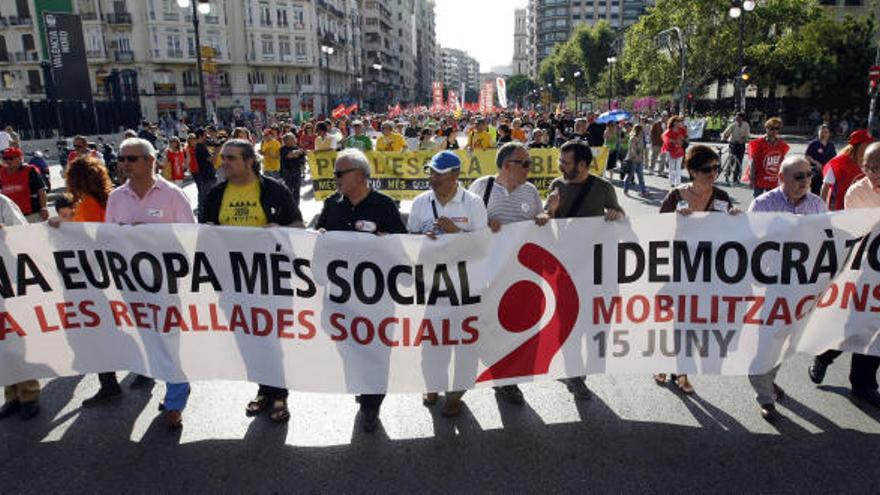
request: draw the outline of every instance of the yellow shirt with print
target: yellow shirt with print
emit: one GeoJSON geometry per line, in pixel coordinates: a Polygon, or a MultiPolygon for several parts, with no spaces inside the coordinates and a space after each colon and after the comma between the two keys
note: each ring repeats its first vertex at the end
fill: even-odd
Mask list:
{"type": "Polygon", "coordinates": [[[398,133],[393,133],[387,136],[382,135],[377,139],[376,146],[376,151],[384,151],[397,152],[406,150],[407,146],[406,142],[403,136],[398,133]]]}
{"type": "Polygon", "coordinates": [[[491,147],[491,134],[487,131],[473,131],[469,136],[468,147],[473,149],[480,150],[487,149],[491,147]]]}
{"type": "Polygon", "coordinates": [[[263,157],[263,172],[279,172],[281,168],[280,161],[280,153],[281,143],[274,139],[266,139],[261,142],[260,151],[263,157]]]}
{"type": "Polygon", "coordinates": [[[208,148],[212,156],[212,163],[215,169],[219,169],[222,165],[221,152],[221,146],[212,146],[208,148]]]}
{"type": "Polygon", "coordinates": [[[260,202],[260,180],[255,180],[249,184],[242,186],[228,183],[224,192],[220,207],[219,220],[221,225],[258,227],[267,224],[267,218],[260,202]]]}

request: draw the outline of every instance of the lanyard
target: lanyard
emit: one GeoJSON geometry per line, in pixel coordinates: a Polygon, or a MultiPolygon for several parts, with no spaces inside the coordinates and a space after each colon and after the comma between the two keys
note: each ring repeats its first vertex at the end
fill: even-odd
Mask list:
{"type": "Polygon", "coordinates": [[[439,218],[436,206],[435,201],[433,198],[431,201],[431,206],[433,214],[435,220],[438,220],[439,218]]]}

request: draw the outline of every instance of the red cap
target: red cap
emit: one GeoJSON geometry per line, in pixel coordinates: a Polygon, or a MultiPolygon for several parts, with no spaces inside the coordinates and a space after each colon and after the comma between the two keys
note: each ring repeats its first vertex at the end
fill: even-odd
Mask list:
{"type": "Polygon", "coordinates": [[[23,158],[23,153],[21,149],[14,147],[10,147],[2,150],[2,158],[23,158]]]}
{"type": "Polygon", "coordinates": [[[848,144],[851,145],[857,145],[863,143],[871,143],[875,141],[868,131],[863,129],[859,129],[851,133],[849,137],[848,144]]]}

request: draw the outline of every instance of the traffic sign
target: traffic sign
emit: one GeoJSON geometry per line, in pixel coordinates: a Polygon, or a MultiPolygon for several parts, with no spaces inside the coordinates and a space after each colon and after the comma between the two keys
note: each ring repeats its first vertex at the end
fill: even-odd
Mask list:
{"type": "Polygon", "coordinates": [[[880,65],[875,65],[869,68],[869,79],[872,80],[880,80],[880,65]]]}
{"type": "Polygon", "coordinates": [[[207,73],[212,74],[216,73],[217,69],[216,64],[213,62],[204,62],[203,65],[203,71],[207,73]]]}
{"type": "Polygon", "coordinates": [[[213,57],[215,56],[215,52],[213,48],[209,46],[202,46],[200,47],[201,55],[204,58],[208,58],[213,57]]]}

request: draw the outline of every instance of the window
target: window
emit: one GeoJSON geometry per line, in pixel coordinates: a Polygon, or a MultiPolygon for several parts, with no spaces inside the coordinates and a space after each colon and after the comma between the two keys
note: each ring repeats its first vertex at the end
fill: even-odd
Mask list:
{"type": "Polygon", "coordinates": [[[271,13],[270,8],[267,2],[260,2],[259,6],[260,26],[271,26],[271,13]]]}
{"type": "Polygon", "coordinates": [[[270,35],[263,35],[261,39],[262,53],[265,56],[270,56],[274,55],[274,38],[270,35]]]}
{"type": "Polygon", "coordinates": [[[131,52],[130,40],[127,38],[119,38],[117,41],[117,48],[119,52],[131,52]]]}
{"type": "Polygon", "coordinates": [[[189,70],[183,73],[183,86],[187,88],[192,88],[198,86],[198,79],[195,71],[189,70]]]}
{"type": "Polygon", "coordinates": [[[274,75],[274,81],[276,85],[284,84],[288,84],[290,79],[288,74],[284,72],[279,72],[274,75]]]}
{"type": "Polygon", "coordinates": [[[304,29],[305,25],[304,20],[304,11],[302,6],[298,5],[294,5],[292,8],[292,20],[294,24],[294,27],[300,29],[304,29]]]}
{"type": "Polygon", "coordinates": [[[258,71],[248,73],[248,80],[249,84],[265,84],[265,77],[263,73],[258,71]]]}
{"type": "Polygon", "coordinates": [[[280,27],[289,27],[288,18],[288,12],[286,7],[279,6],[277,13],[277,25],[280,27]]]}
{"type": "Polygon", "coordinates": [[[291,54],[291,46],[289,37],[285,36],[279,36],[279,54],[283,57],[289,57],[291,54]]]}
{"type": "Polygon", "coordinates": [[[306,58],[306,42],[304,37],[295,37],[295,44],[296,56],[299,58],[306,58]]]}
{"type": "Polygon", "coordinates": [[[22,34],[22,43],[24,51],[31,51],[35,50],[34,38],[32,34],[22,34]]]}
{"type": "Polygon", "coordinates": [[[0,78],[2,78],[2,85],[3,89],[13,89],[14,85],[14,78],[12,72],[8,71],[0,72],[0,78]]]}

